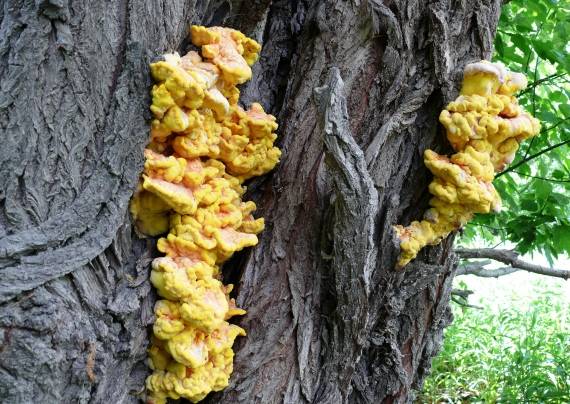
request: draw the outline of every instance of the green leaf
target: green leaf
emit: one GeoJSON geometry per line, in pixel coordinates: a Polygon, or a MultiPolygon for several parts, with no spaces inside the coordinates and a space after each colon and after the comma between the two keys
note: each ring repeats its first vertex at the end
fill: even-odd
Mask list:
{"type": "Polygon", "coordinates": [[[521,208],[527,211],[531,212],[538,211],[538,205],[535,200],[530,199],[526,199],[526,200],[521,201],[521,208]]]}
{"type": "Polygon", "coordinates": [[[565,252],[570,255],[570,226],[557,226],[552,231],[552,239],[554,244],[557,251],[565,252]]]}
{"type": "Polygon", "coordinates": [[[495,50],[499,58],[502,58],[504,54],[504,43],[502,38],[502,34],[498,33],[497,32],[497,37],[496,35],[494,46],[495,44],[495,50]]]}
{"type": "Polygon", "coordinates": [[[537,199],[541,199],[543,200],[548,198],[553,189],[551,183],[547,181],[537,181],[536,180],[534,190],[535,188],[535,194],[537,198],[537,199]]]}
{"type": "Polygon", "coordinates": [[[569,105],[565,103],[564,104],[560,104],[559,107],[560,111],[564,114],[565,117],[570,117],[570,105],[569,105]]]}

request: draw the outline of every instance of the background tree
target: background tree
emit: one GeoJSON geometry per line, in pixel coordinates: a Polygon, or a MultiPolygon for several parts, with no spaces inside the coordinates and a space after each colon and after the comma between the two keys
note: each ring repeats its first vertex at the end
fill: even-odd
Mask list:
{"type": "Polygon", "coordinates": [[[500,0],[362,1],[152,1],[90,2],[6,0],[0,10],[0,172],[0,396],[6,402],[134,402],[139,398],[147,371],[144,360],[155,297],[148,282],[149,262],[155,253],[153,240],[137,239],[126,209],[142,168],[144,146],[148,139],[149,62],[164,52],[188,49],[187,28],[193,23],[230,26],[258,39],[264,47],[252,82],[243,89],[244,102],[259,101],[279,119],[282,162],[273,174],[250,183],[250,190],[268,224],[258,247],[243,254],[225,266],[226,280],[238,283],[237,300],[249,313],[240,323],[250,334],[236,345],[235,370],[231,386],[210,401],[229,403],[407,402],[412,388],[420,386],[441,343],[442,331],[451,319],[448,304],[455,263],[450,240],[426,250],[403,272],[393,271],[398,251],[391,226],[419,218],[427,204],[429,175],[422,162],[422,151],[429,147],[444,153],[450,150],[436,122],[441,107],[456,96],[465,63],[489,57],[500,8],[500,0]]]}

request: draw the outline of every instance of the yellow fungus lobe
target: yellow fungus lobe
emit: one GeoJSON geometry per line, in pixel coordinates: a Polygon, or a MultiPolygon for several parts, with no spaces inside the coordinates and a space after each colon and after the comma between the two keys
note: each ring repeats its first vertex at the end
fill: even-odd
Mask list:
{"type": "Polygon", "coordinates": [[[149,351],[149,365],[153,371],[146,382],[150,403],[165,403],[167,399],[185,398],[193,402],[201,401],[210,391],[218,391],[227,386],[233,367],[233,342],[237,336],[245,336],[245,330],[226,321],[233,316],[246,314],[229,296],[233,285],[223,285],[219,268],[234,252],[258,244],[257,234],[265,228],[263,218],[255,219],[252,214],[256,207],[254,202],[243,202],[243,181],[271,171],[279,160],[280,152],[275,146],[277,124],[275,118],[264,111],[260,104],[254,103],[247,111],[238,106],[239,92],[237,86],[251,78],[251,66],[258,58],[261,46],[238,31],[226,28],[193,26],[191,30],[192,43],[201,48],[201,55],[192,51],[181,57],[177,53],[164,55],[164,60],[151,64],[150,69],[156,84],[151,88],[152,104],[150,108],[154,118],[151,124],[150,143],[145,151],[145,164],[141,182],[131,201],[130,210],[140,232],[152,236],[165,235],[158,240],[157,249],[166,256],[153,259],[151,281],[162,299],[156,302],[152,341],[149,351]]]}
{"type": "Polygon", "coordinates": [[[419,251],[427,245],[437,244],[451,232],[462,227],[477,213],[487,213],[500,210],[501,203],[500,198],[492,184],[495,173],[503,170],[512,161],[521,141],[539,134],[540,123],[520,107],[514,95],[518,91],[525,88],[527,83],[524,75],[508,71],[502,64],[482,61],[466,65],[460,96],[441,112],[439,119],[446,130],[447,137],[455,152],[451,157],[441,156],[429,149],[424,152],[424,162],[435,177],[429,186],[429,191],[433,196],[422,221],[415,221],[406,227],[399,225],[393,226],[400,243],[400,254],[397,266],[401,268],[414,259],[419,251]]]}

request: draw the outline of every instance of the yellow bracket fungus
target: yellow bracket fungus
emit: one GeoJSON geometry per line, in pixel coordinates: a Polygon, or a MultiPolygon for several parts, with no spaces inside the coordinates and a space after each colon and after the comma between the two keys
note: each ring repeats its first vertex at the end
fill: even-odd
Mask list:
{"type": "Polygon", "coordinates": [[[151,140],[145,152],[145,163],[141,183],[131,201],[130,210],[139,231],[150,236],[166,235],[158,240],[157,249],[166,256],[153,259],[151,281],[162,299],[156,302],[152,342],[149,351],[149,364],[153,371],[146,383],[150,396],[149,403],[165,403],[167,398],[199,401],[212,391],[218,391],[227,386],[233,365],[232,345],[236,337],[245,335],[244,329],[226,322],[231,316],[245,314],[229,296],[233,285],[223,285],[219,268],[234,252],[258,244],[257,234],[265,228],[263,218],[254,219],[255,202],[242,202],[244,191],[243,180],[269,172],[279,162],[280,152],[275,146],[277,124],[274,116],[265,113],[260,104],[254,103],[247,111],[238,105],[239,90],[236,86],[250,79],[252,74],[250,66],[257,60],[261,46],[238,31],[226,28],[193,26],[191,30],[192,43],[201,48],[201,55],[192,51],[181,58],[177,53],[164,55],[164,60],[151,64],[151,73],[156,83],[151,90],[152,104],[151,140]]]}
{"type": "Polygon", "coordinates": [[[502,64],[483,61],[466,65],[460,95],[441,112],[439,119],[446,130],[447,137],[456,153],[449,157],[439,155],[430,149],[424,152],[424,162],[435,177],[428,188],[433,197],[422,221],[413,221],[407,228],[400,225],[393,226],[400,241],[400,254],[397,266],[401,268],[411,261],[424,246],[437,244],[451,232],[463,226],[477,213],[487,213],[500,210],[501,203],[500,198],[492,184],[495,172],[500,172],[513,160],[520,143],[524,140],[538,134],[540,129],[540,123],[520,107],[514,94],[528,85],[524,75],[508,71],[502,64]]]}

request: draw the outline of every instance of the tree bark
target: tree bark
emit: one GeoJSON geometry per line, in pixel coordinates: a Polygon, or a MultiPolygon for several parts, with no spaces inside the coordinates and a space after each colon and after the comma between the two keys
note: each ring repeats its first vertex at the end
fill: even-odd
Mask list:
{"type": "Polygon", "coordinates": [[[75,2],[64,0],[6,0],[0,9],[0,323],[0,401],[8,403],[51,402],[138,402],[148,370],[144,362],[155,295],[148,282],[149,262],[156,253],[153,240],[136,237],[127,208],[143,165],[143,149],[148,139],[149,62],[166,51],[187,51],[189,24],[222,25],[238,28],[264,45],[251,82],[242,89],[243,103],[258,101],[278,118],[282,160],[275,172],[249,183],[249,194],[268,223],[258,246],[235,257],[224,269],[226,281],[237,282],[236,298],[249,313],[239,322],[249,333],[236,344],[235,368],[230,387],[206,401],[225,403],[387,403],[411,401],[414,388],[419,388],[441,343],[443,328],[452,320],[448,305],[456,260],[451,251],[451,238],[436,247],[426,249],[403,271],[394,271],[398,249],[391,226],[420,218],[427,204],[429,175],[423,164],[422,150],[450,151],[436,121],[441,107],[456,96],[464,64],[490,56],[501,0],[360,1],[214,0],[75,2]]]}

